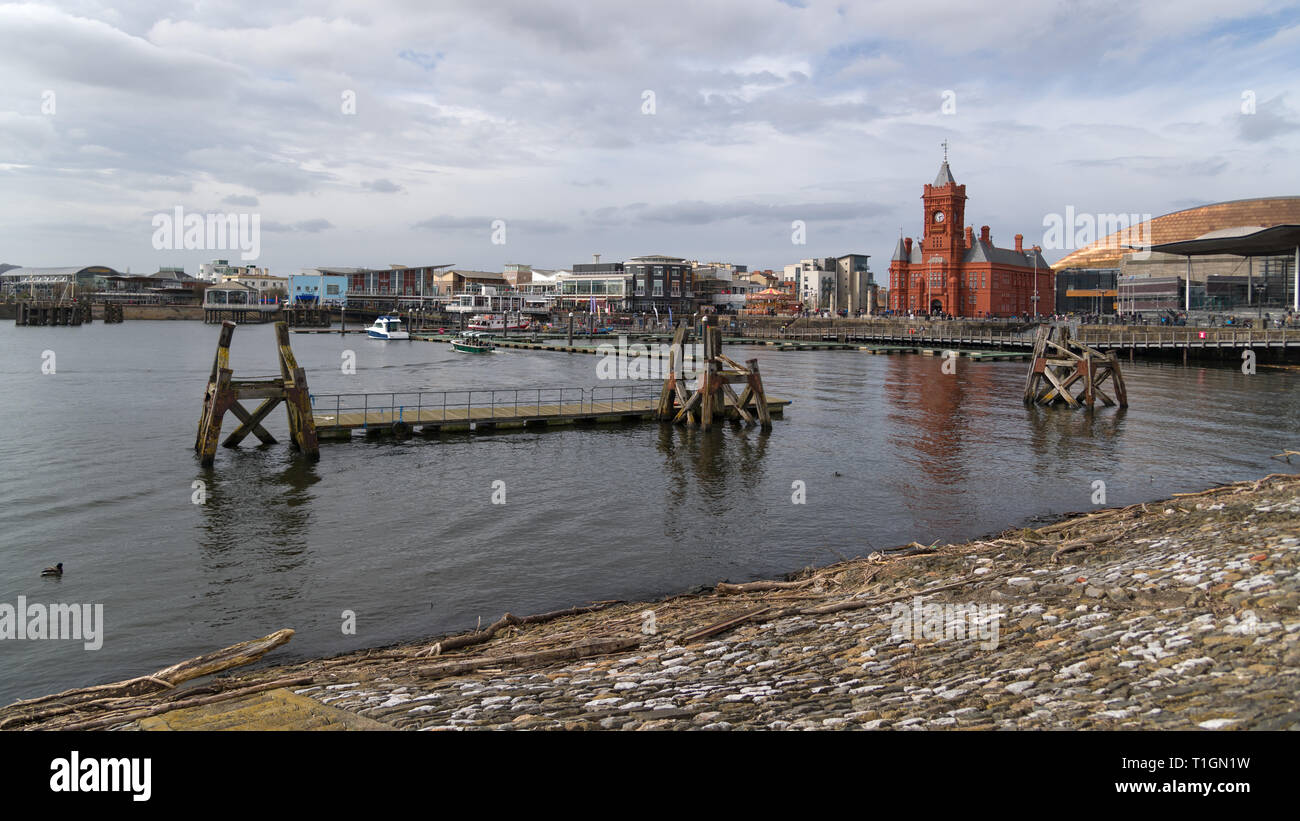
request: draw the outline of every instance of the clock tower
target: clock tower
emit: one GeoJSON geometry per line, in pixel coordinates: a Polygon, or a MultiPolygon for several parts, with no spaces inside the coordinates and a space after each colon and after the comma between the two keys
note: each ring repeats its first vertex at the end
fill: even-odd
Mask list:
{"type": "Polygon", "coordinates": [[[1055,278],[1039,247],[1023,248],[1022,235],[1016,234],[1014,248],[996,248],[988,226],[982,226],[977,236],[965,223],[966,186],[957,184],[949,167],[945,140],[943,161],[934,182],[923,186],[923,230],[919,243],[900,235],[889,268],[890,282],[889,309],[905,315],[948,315],[956,317],[990,317],[1031,316],[1038,308],[1040,294],[1051,304],[1055,278]]]}
{"type": "Polygon", "coordinates": [[[966,252],[964,232],[965,185],[957,185],[947,162],[947,145],[944,141],[944,160],[933,184],[923,187],[924,233],[922,243],[922,291],[929,294],[923,310],[930,312],[937,311],[956,315],[962,313],[960,265],[966,252]]]}
{"type": "Polygon", "coordinates": [[[966,250],[964,243],[964,223],[965,185],[956,184],[948,164],[945,145],[945,157],[934,183],[930,185],[925,185],[922,197],[924,214],[923,261],[929,262],[932,257],[942,256],[951,267],[959,264],[966,250]]]}

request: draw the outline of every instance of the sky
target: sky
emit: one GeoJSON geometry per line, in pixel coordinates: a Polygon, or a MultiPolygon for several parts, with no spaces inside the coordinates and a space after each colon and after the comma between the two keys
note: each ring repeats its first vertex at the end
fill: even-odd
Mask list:
{"type": "MultiPolygon", "coordinates": [[[[548,269],[655,253],[775,269],[803,258],[869,253],[877,282],[883,282],[897,237],[921,233],[921,189],[937,175],[946,140],[952,173],[967,188],[966,223],[990,226],[995,245],[1042,243],[1051,214],[1163,213],[1223,200],[1300,194],[1300,15],[1295,2],[1150,0],[823,2],[816,0],[660,0],[640,4],[591,0],[228,3],[76,0],[64,3],[0,5],[0,262],[30,266],[105,265],[137,273],[243,255],[240,249],[166,247],[157,228],[177,213],[239,215],[260,225],[255,263],[281,275],[316,266],[453,265],[491,271],[513,262],[548,269]]],[[[1044,253],[1052,262],[1072,250],[1067,242],[1044,253]]]]}

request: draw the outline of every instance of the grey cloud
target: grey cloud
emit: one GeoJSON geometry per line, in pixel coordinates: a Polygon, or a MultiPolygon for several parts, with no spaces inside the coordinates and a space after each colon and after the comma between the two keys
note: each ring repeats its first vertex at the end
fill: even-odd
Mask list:
{"type": "Polygon", "coordinates": [[[267,232],[276,233],[306,233],[313,234],[334,228],[333,224],[322,217],[289,224],[273,221],[265,221],[261,223],[261,228],[267,232]]]}
{"type": "Polygon", "coordinates": [[[1290,136],[1295,134],[1300,124],[1294,117],[1294,113],[1285,104],[1285,95],[1279,95],[1256,105],[1255,114],[1237,114],[1238,132],[1242,139],[1252,142],[1264,142],[1280,136],[1290,136]]]}
{"type": "Polygon", "coordinates": [[[550,220],[500,217],[439,215],[414,224],[410,227],[419,230],[446,231],[475,231],[492,232],[495,220],[505,221],[507,231],[517,228],[533,231],[557,232],[568,230],[570,226],[564,223],[550,220]]]}
{"type": "Polygon", "coordinates": [[[403,191],[403,187],[387,179],[377,179],[375,180],[366,182],[362,184],[362,188],[381,193],[393,193],[403,191]]]}
{"type": "Polygon", "coordinates": [[[250,207],[256,207],[259,203],[258,197],[247,195],[230,195],[222,199],[222,204],[250,207]]]}
{"type": "Polygon", "coordinates": [[[593,223],[618,224],[630,221],[647,222],[688,226],[703,225],[732,220],[739,220],[754,224],[776,222],[788,223],[796,220],[830,222],[864,219],[889,213],[893,207],[865,202],[812,203],[796,204],[768,204],[752,202],[718,203],[692,201],[653,206],[641,203],[625,206],[611,206],[592,210],[587,214],[593,223]]]}

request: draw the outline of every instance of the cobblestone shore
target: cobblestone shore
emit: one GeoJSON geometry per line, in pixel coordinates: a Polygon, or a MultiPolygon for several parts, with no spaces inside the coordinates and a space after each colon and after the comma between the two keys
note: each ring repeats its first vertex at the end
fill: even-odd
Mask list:
{"type": "Polygon", "coordinates": [[[510,627],[470,651],[433,657],[430,645],[391,649],[259,672],[258,678],[314,671],[315,683],[294,692],[397,728],[429,730],[502,729],[978,729],[1077,728],[1300,729],[1300,476],[1277,475],[1196,495],[1092,514],[1034,530],[1009,531],[996,538],[893,556],[878,555],[805,572],[791,582],[758,592],[678,596],[658,602],[619,605],[534,626],[510,627]],[[460,659],[497,658],[586,640],[619,636],[640,641],[632,650],[533,669],[491,666],[453,677],[430,678],[431,665],[460,659]],[[696,628],[764,608],[770,609],[706,640],[684,641],[696,628]],[[922,619],[939,615],[949,627],[911,619],[916,604],[953,606],[946,611],[921,608],[922,619]],[[988,638],[993,621],[1000,628],[993,648],[988,638]]]}

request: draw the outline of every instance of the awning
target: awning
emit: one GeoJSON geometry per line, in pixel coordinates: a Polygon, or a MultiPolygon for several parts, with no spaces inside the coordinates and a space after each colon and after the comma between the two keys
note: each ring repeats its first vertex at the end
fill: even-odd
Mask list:
{"type": "Polygon", "coordinates": [[[1242,256],[1279,256],[1293,254],[1300,245],[1300,224],[1283,224],[1269,227],[1241,235],[1208,237],[1154,245],[1149,249],[1154,252],[1188,256],[1195,256],[1219,254],[1242,256]]]}

